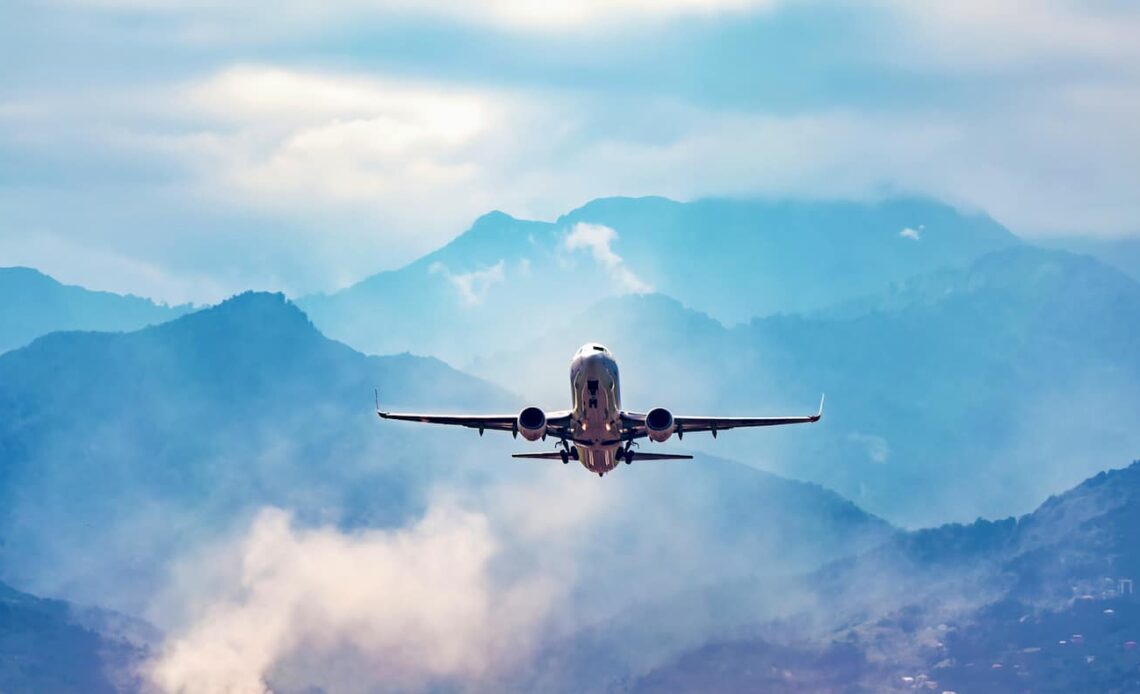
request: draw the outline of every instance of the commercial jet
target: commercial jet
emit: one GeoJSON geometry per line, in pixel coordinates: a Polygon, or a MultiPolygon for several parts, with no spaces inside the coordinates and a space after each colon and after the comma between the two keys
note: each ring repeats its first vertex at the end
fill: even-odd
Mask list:
{"type": "Polygon", "coordinates": [[[649,453],[635,450],[637,439],[646,438],[655,442],[664,442],[674,434],[681,440],[685,434],[710,431],[715,439],[719,431],[737,428],[813,423],[822,418],[823,398],[817,414],[805,416],[777,417],[732,417],[674,416],[669,410],[660,407],[641,413],[623,410],[621,406],[619,371],[613,355],[606,347],[596,343],[587,343],[578,350],[571,362],[572,409],[548,413],[537,407],[527,407],[517,414],[477,415],[414,414],[381,411],[377,402],[377,414],[384,419],[462,426],[478,430],[481,436],[485,430],[506,431],[530,441],[553,437],[559,441],[558,450],[548,453],[515,453],[514,458],[561,460],[564,464],[577,460],[588,470],[602,476],[623,461],[628,464],[634,461],[692,459],[691,455],[649,453]]]}

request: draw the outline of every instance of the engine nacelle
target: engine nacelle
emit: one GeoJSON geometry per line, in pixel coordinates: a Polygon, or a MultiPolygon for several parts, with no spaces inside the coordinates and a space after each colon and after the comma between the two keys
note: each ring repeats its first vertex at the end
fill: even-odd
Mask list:
{"type": "Polygon", "coordinates": [[[672,435],[675,429],[675,424],[673,416],[669,410],[662,408],[654,408],[648,412],[645,419],[645,423],[648,437],[655,442],[664,442],[672,435]]]}
{"type": "Polygon", "coordinates": [[[535,441],[541,438],[545,435],[547,422],[545,414],[540,408],[531,406],[522,410],[517,417],[518,431],[527,441],[535,441]]]}

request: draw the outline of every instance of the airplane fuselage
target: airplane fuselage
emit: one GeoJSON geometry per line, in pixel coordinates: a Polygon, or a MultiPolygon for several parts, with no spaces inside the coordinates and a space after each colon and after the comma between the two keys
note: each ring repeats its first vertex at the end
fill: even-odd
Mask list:
{"type": "Polygon", "coordinates": [[[619,370],[612,354],[601,345],[592,342],[581,347],[571,361],[570,378],[572,395],[571,428],[578,461],[591,472],[606,473],[618,465],[618,452],[623,444],[622,433],[620,383],[619,370]]]}

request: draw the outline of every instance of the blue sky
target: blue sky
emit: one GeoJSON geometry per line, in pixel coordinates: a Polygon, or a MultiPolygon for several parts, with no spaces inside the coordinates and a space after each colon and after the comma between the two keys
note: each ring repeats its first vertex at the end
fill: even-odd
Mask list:
{"type": "Polygon", "coordinates": [[[869,200],[896,193],[916,193],[987,211],[1025,237],[1064,234],[1114,236],[1140,234],[1140,7],[1128,2],[967,1],[950,3],[747,0],[624,0],[546,3],[355,0],[339,2],[180,0],[6,0],[0,8],[0,243],[0,265],[29,264],[72,282],[175,301],[210,301],[247,287],[303,292],[335,288],[379,270],[398,266],[464,230],[474,217],[493,208],[547,220],[596,196],[660,194],[682,199],[711,195],[756,195],[869,200]]]}

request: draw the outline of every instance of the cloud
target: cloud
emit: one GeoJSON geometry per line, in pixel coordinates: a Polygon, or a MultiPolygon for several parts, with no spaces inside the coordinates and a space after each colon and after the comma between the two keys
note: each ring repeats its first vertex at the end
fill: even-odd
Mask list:
{"type": "Polygon", "coordinates": [[[421,227],[431,217],[421,212],[432,207],[422,200],[426,190],[431,197],[468,188],[483,165],[464,150],[497,119],[492,95],[447,86],[350,75],[294,71],[262,66],[242,66],[229,69],[178,90],[177,99],[182,108],[211,124],[212,138],[204,141],[200,133],[170,140],[170,146],[221,195],[239,196],[240,200],[266,210],[295,214],[317,209],[356,209],[382,216],[396,224],[421,227]]]}
{"type": "Polygon", "coordinates": [[[625,668],[647,673],[669,656],[722,634],[734,624],[790,611],[796,603],[789,595],[755,588],[815,565],[793,555],[819,556],[819,539],[809,530],[754,531],[772,525],[762,504],[747,524],[724,523],[723,491],[717,482],[693,485],[666,468],[624,469],[601,485],[596,477],[559,466],[519,469],[487,485],[465,483],[440,488],[428,495],[425,514],[401,528],[357,530],[307,526],[279,508],[264,508],[230,539],[192,547],[172,566],[168,588],[153,599],[146,616],[167,635],[143,672],[158,690],[194,694],[199,692],[336,691],[459,689],[466,691],[534,690],[518,682],[548,682],[567,675],[585,655],[563,650],[583,637],[596,644],[599,633],[612,662],[584,665],[598,682],[625,668]],[[734,605],[732,618],[699,600],[683,609],[662,611],[655,608],[697,588],[738,584],[746,576],[750,597],[734,605]],[[691,521],[677,525],[678,505],[660,501],[683,486],[682,511],[691,521]],[[754,556],[775,556],[758,572],[754,556]]]}
{"type": "Polygon", "coordinates": [[[774,0],[557,0],[537,4],[526,0],[507,0],[479,8],[460,1],[428,3],[423,11],[441,14],[469,21],[488,22],[511,28],[522,29],[567,30],[611,21],[631,22],[681,17],[689,15],[713,15],[724,12],[743,12],[769,8],[776,4],[774,0]]]}
{"type": "MultiPolygon", "coordinates": [[[[1123,233],[1134,228],[1140,207],[1131,193],[1140,182],[1134,159],[1138,149],[1120,136],[1140,121],[1140,95],[1108,89],[1031,99],[1013,109],[998,102],[977,106],[985,114],[862,109],[827,109],[781,114],[727,112],[666,99],[597,99],[554,92],[539,95],[498,89],[456,89],[427,79],[414,82],[354,74],[243,66],[192,80],[173,90],[169,112],[147,114],[135,107],[147,98],[141,93],[124,100],[122,111],[100,103],[98,128],[80,116],[95,107],[63,100],[48,110],[60,121],[16,120],[7,133],[46,148],[67,145],[67,161],[100,163],[99,171],[121,171],[120,161],[144,162],[167,177],[160,187],[138,180],[105,180],[97,195],[60,185],[49,199],[23,188],[0,198],[6,216],[62,238],[102,233],[110,247],[172,277],[169,288],[149,291],[164,300],[212,300],[217,293],[187,296],[184,287],[223,286],[235,291],[252,284],[299,293],[337,288],[374,272],[399,266],[444,243],[487,209],[503,209],[520,218],[555,218],[579,202],[602,196],[659,194],[682,200],[714,195],[873,200],[892,194],[924,194],[970,209],[983,209],[1019,232],[1123,233]],[[609,135],[648,113],[659,127],[625,139],[609,135]],[[206,210],[214,218],[193,223],[206,210]],[[148,207],[146,218],[131,214],[148,207]]],[[[83,269],[47,253],[23,261],[59,274],[77,276],[83,269]]],[[[617,263],[614,277],[630,291],[647,291],[647,284],[617,263]]]]}
{"type": "Polygon", "coordinates": [[[922,224],[918,228],[906,227],[899,232],[900,237],[918,241],[921,237],[922,224]]]}
{"type": "MultiPolygon", "coordinates": [[[[709,16],[727,12],[738,13],[770,9],[778,4],[776,0],[549,0],[540,4],[523,0],[501,0],[485,4],[465,2],[461,0],[340,0],[313,5],[296,0],[275,3],[263,2],[244,3],[234,7],[211,0],[69,0],[71,4],[104,11],[130,12],[215,18],[242,16],[260,17],[283,32],[295,33],[310,28],[313,23],[336,23],[360,19],[406,19],[410,18],[443,19],[478,25],[488,25],[518,31],[562,32],[609,22],[626,23],[673,19],[688,16],[709,16]]],[[[228,33],[222,26],[213,26],[205,36],[214,37],[223,32],[228,33]]]]}
{"type": "Polygon", "coordinates": [[[91,241],[72,239],[43,231],[7,229],[0,236],[0,257],[3,265],[22,265],[50,271],[54,278],[66,284],[75,284],[88,288],[149,297],[159,297],[174,304],[220,300],[231,294],[207,274],[188,273],[184,275],[174,273],[160,265],[91,241]],[[45,265],[44,258],[51,258],[56,265],[45,265]]]}
{"type": "Polygon", "coordinates": [[[172,567],[170,585],[154,601],[148,615],[168,636],[144,673],[160,690],[188,694],[223,692],[263,692],[275,685],[287,691],[369,692],[382,683],[385,690],[422,689],[437,681],[461,681],[479,690],[502,690],[491,683],[525,664],[555,626],[572,627],[582,614],[573,604],[581,553],[595,548],[595,529],[621,511],[620,491],[581,474],[568,477],[562,466],[526,472],[483,489],[473,485],[440,489],[429,495],[425,514],[402,528],[346,531],[331,527],[305,527],[280,508],[264,508],[233,538],[190,552],[172,567]]]}
{"type": "MultiPolygon", "coordinates": [[[[1135,234],[1140,211],[1138,43],[1140,12],[1123,3],[912,3],[884,0],[856,12],[826,1],[787,11],[783,2],[558,3],[529,19],[532,3],[512,2],[480,6],[441,2],[219,3],[212,0],[66,0],[52,13],[25,12],[0,30],[0,40],[74,47],[84,58],[29,48],[23,79],[0,82],[0,214],[17,226],[87,245],[100,244],[169,278],[166,287],[137,289],[165,299],[206,301],[251,285],[300,293],[337,289],[374,272],[399,267],[452,238],[484,211],[501,208],[517,217],[552,219],[594,196],[658,194],[684,200],[713,195],[874,200],[893,194],[920,194],[988,213],[1023,235],[1071,234],[1135,234]],[[766,32],[791,28],[827,38],[838,18],[855,26],[841,46],[807,44],[813,59],[766,90],[763,65],[766,32]],[[771,6],[775,11],[732,27],[718,13],[759,11],[771,6]],[[558,37],[515,30],[529,21],[565,32],[558,37]],[[287,23],[300,39],[276,44],[276,23],[287,23]],[[663,71],[649,45],[685,67],[663,71]],[[334,19],[352,23],[351,42],[327,26],[334,19]],[[229,42],[201,38],[214,31],[238,35],[229,42]],[[156,45],[169,46],[162,61],[148,60],[156,45]],[[688,22],[653,22],[660,17],[701,19],[688,22]],[[800,84],[789,98],[781,82],[800,84]]],[[[82,275],[76,261],[42,253],[25,261],[58,274],[82,275]]]]}
{"type": "Polygon", "coordinates": [[[989,73],[1014,70],[1037,70],[1046,65],[1063,63],[1070,66],[1085,61],[1127,68],[1140,58],[1140,48],[1133,39],[1140,24],[1140,10],[1130,3],[1101,3],[1095,6],[1069,0],[1054,2],[1035,2],[1028,0],[967,0],[950,3],[915,3],[904,0],[886,0],[881,4],[888,9],[901,29],[892,36],[899,43],[897,57],[911,67],[924,67],[953,72],[989,73]]]}
{"type": "Polygon", "coordinates": [[[441,501],[409,529],[346,534],[331,528],[304,529],[295,527],[288,514],[278,509],[264,509],[256,518],[235,556],[218,558],[240,563],[240,576],[211,599],[194,622],[171,638],[149,668],[150,679],[165,692],[265,692],[274,678],[290,680],[293,687],[313,686],[362,689],[360,677],[397,689],[421,686],[432,680],[455,678],[478,680],[528,655],[536,630],[559,595],[557,586],[539,573],[521,573],[505,579],[493,575],[492,564],[501,551],[486,517],[441,501]],[[356,654],[346,666],[345,653],[356,654]]]}
{"type": "Polygon", "coordinates": [[[465,273],[453,273],[443,264],[439,262],[433,263],[429,268],[430,274],[440,274],[458,291],[460,299],[465,305],[472,306],[479,304],[483,301],[491,287],[504,282],[505,278],[505,261],[501,260],[494,265],[486,268],[465,273]]]}
{"type": "Polygon", "coordinates": [[[576,223],[563,240],[563,248],[568,251],[583,249],[589,250],[596,262],[604,268],[616,283],[620,291],[630,293],[648,293],[653,291],[652,287],[638,278],[625,264],[622,258],[612,250],[611,244],[617,237],[617,232],[608,226],[586,223],[576,223]]]}
{"type": "Polygon", "coordinates": [[[856,432],[848,435],[848,439],[854,443],[865,447],[869,459],[876,463],[885,463],[889,458],[891,454],[891,449],[889,444],[885,438],[875,435],[856,432]]]}
{"type": "Polygon", "coordinates": [[[488,105],[475,91],[388,78],[374,75],[368,77],[312,71],[302,71],[262,65],[238,65],[178,88],[176,94],[181,106],[222,121],[240,124],[268,120],[274,125],[284,122],[305,123],[377,118],[390,121],[396,135],[384,145],[398,151],[425,139],[453,142],[465,140],[478,130],[488,105]]]}

